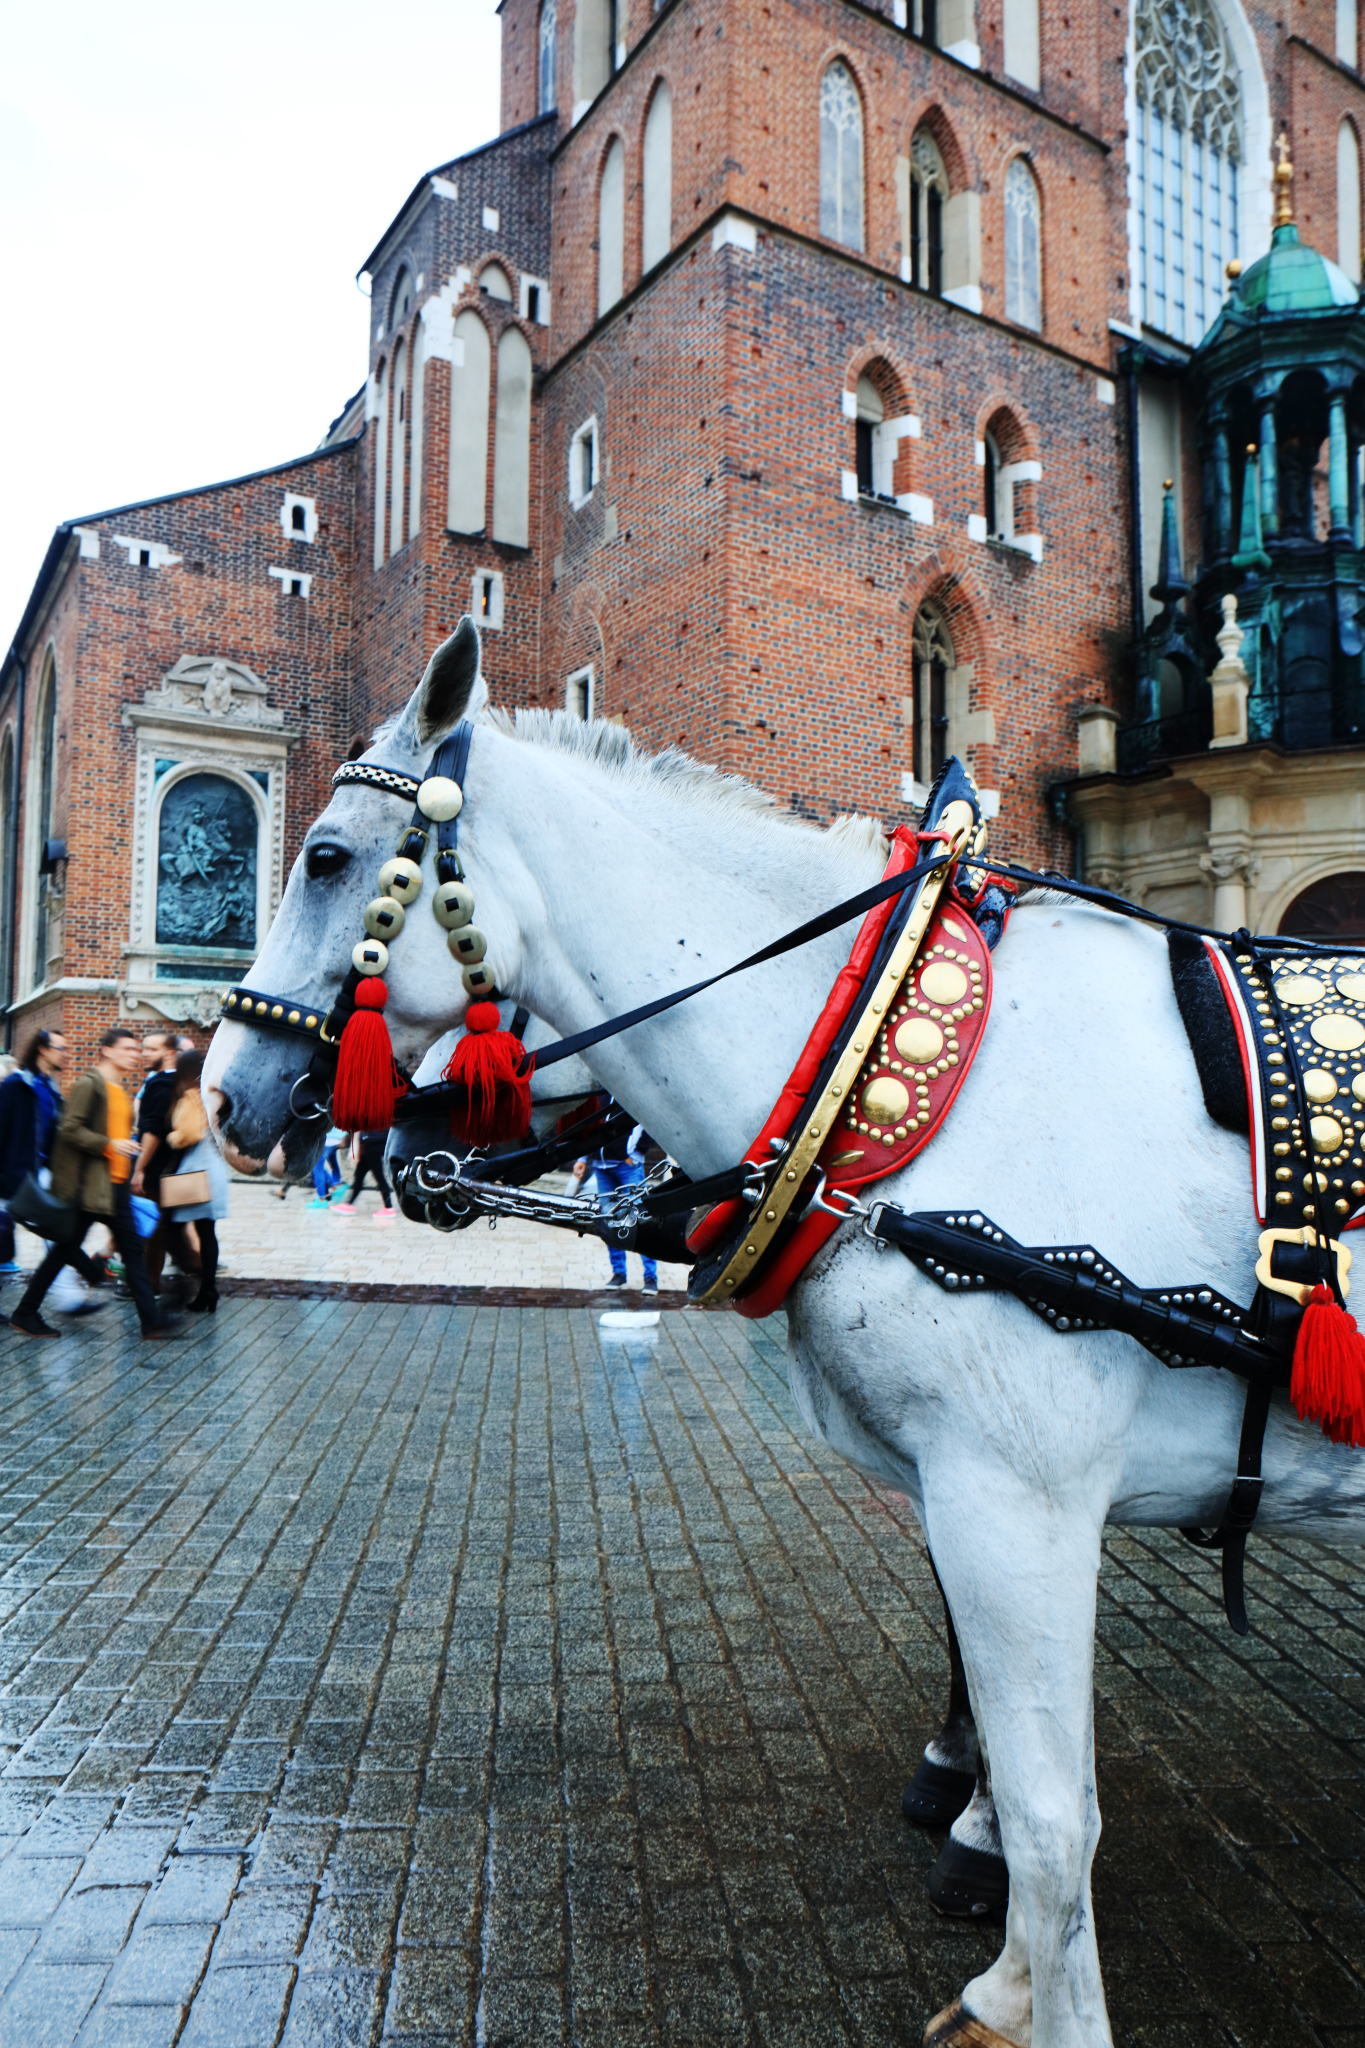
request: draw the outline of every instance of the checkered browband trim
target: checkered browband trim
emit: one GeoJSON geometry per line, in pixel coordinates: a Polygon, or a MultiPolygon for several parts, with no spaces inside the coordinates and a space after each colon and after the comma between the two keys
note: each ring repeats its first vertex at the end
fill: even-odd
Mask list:
{"type": "Polygon", "coordinates": [[[341,763],[331,779],[333,788],[349,784],[370,786],[415,801],[420,784],[418,779],[396,771],[361,761],[341,763]]]}

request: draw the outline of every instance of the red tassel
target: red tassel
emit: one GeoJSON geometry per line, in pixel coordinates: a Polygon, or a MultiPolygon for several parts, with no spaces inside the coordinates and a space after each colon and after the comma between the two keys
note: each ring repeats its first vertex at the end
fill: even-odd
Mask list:
{"type": "Polygon", "coordinates": [[[333,1090],[332,1119],[339,1128],[353,1132],[375,1132],[390,1129],[396,1092],[395,1065],[387,1027],[381,1014],[388,992],[381,977],[363,977],[355,991],[355,1009],[345,1025],[340,1039],[338,1065],[333,1090]]]}
{"type": "Polygon", "coordinates": [[[500,1014],[496,1003],[485,1001],[471,1003],[465,1018],[466,1029],[446,1067],[443,1078],[466,1089],[467,1103],[451,1112],[452,1135],[460,1141],[478,1146],[517,1141],[529,1132],[531,1115],[530,1074],[533,1060],[528,1061],[522,1041],[500,1029],[500,1014]],[[527,1062],[525,1075],[518,1070],[527,1062]]]}
{"type": "Polygon", "coordinates": [[[1365,1342],[1354,1319],[1338,1304],[1330,1288],[1321,1282],[1313,1290],[1301,1322],[1295,1348],[1290,1389],[1291,1403],[1302,1419],[1318,1420],[1333,1441],[1365,1449],[1365,1342]]]}

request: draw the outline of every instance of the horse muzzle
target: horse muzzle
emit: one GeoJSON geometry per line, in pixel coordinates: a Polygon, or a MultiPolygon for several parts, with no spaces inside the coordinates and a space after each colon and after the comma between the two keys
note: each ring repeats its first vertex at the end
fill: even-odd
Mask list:
{"type": "Polygon", "coordinates": [[[312,1054],[306,1043],[279,1034],[253,1031],[233,1021],[218,1026],[205,1063],[202,1090],[214,1135],[229,1164],[241,1173],[290,1181],[305,1180],[320,1153],[327,1128],[327,1102],[321,1101],[307,1071],[312,1054]]]}

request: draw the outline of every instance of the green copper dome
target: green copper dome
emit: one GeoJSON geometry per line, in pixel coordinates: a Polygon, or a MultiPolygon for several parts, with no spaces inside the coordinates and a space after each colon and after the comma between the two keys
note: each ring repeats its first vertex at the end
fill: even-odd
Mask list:
{"type": "Polygon", "coordinates": [[[1290,221],[1275,228],[1269,252],[1248,267],[1233,287],[1237,309],[1256,318],[1266,315],[1294,315],[1352,307],[1359,302],[1359,290],[1336,264],[1300,241],[1296,225],[1290,221]]]}

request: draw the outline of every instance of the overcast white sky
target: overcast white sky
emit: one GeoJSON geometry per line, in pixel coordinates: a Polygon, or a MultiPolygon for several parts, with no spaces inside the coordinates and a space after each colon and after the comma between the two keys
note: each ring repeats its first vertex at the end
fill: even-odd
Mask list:
{"type": "Polygon", "coordinates": [[[0,505],[0,651],[9,644],[55,525],[64,519],[260,468],[311,449],[366,373],[367,308],[353,275],[423,171],[496,133],[500,28],[492,0],[390,0],[383,8],[338,0],[232,0],[231,7],[197,0],[141,0],[131,8],[94,0],[42,5],[0,0],[0,254],[9,313],[0,328],[0,387],[7,395],[7,445],[0,505]]]}

